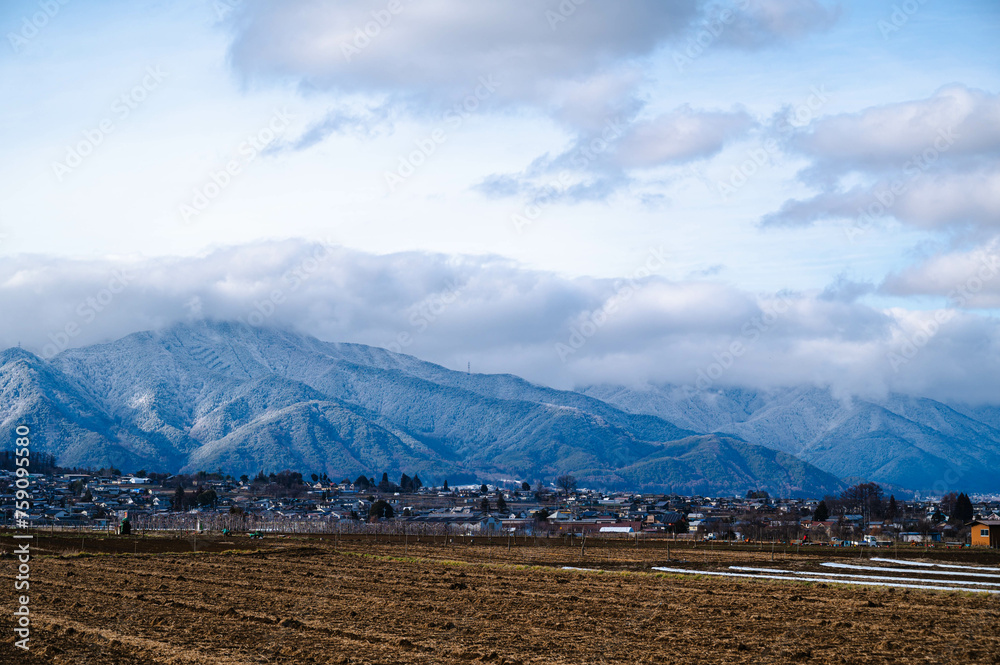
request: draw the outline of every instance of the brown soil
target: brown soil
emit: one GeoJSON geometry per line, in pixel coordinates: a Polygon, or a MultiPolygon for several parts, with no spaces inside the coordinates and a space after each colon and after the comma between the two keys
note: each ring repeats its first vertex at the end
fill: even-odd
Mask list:
{"type": "MultiPolygon", "coordinates": [[[[520,543],[509,551],[504,544],[350,541],[222,538],[206,539],[194,554],[189,539],[105,539],[77,554],[71,539],[56,538],[37,546],[54,554],[31,560],[32,650],[24,652],[11,646],[13,585],[8,582],[0,618],[0,663],[114,664],[121,663],[537,663],[1000,663],[1000,597],[976,594],[658,575],[649,571],[651,564],[714,568],[731,564],[772,565],[767,549],[672,548],[669,563],[664,548],[613,547],[520,543]],[[601,568],[605,573],[560,570],[561,565],[601,568]],[[88,551],[126,552],[92,555],[88,551]]],[[[788,567],[812,566],[830,552],[788,553],[777,551],[773,564],[788,567]]],[[[0,573],[10,582],[15,567],[9,538],[4,538],[0,573]]]]}

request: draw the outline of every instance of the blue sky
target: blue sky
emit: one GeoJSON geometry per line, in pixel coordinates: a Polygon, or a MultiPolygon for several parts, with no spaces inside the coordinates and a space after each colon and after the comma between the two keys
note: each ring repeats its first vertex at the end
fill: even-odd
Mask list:
{"type": "Polygon", "coordinates": [[[985,369],[962,351],[958,329],[996,350],[1000,280],[989,276],[959,303],[954,294],[997,256],[1000,215],[1000,46],[1000,6],[991,2],[822,2],[815,0],[656,3],[407,1],[393,2],[92,2],[4,2],[0,55],[3,204],[0,208],[0,297],[10,306],[32,307],[34,324],[0,323],[0,347],[21,341],[39,351],[78,317],[78,305],[118,267],[136,268],[135,284],[115,305],[58,348],[96,341],[187,316],[225,317],[248,311],[312,242],[335,244],[345,249],[337,266],[325,265],[295,297],[334,293],[352,303],[395,302],[383,317],[286,305],[271,321],[326,337],[384,345],[412,329],[413,311],[465,278],[454,306],[402,351],[457,367],[471,356],[489,371],[514,371],[559,386],[600,380],[689,382],[744,327],[746,311],[712,312],[736,301],[760,308],[780,297],[795,297],[795,319],[726,375],[731,382],[807,382],[856,389],[932,391],[945,368],[965,363],[946,392],[969,400],[982,391],[985,369]],[[557,347],[612,300],[621,280],[639,273],[653,251],[666,257],[609,323],[568,356],[557,347]],[[891,358],[943,310],[953,319],[902,366],[891,358]],[[863,220],[855,210],[873,206],[895,180],[899,188],[884,212],[863,220]],[[487,302],[514,323],[476,328],[487,302]],[[271,256],[270,272],[239,277],[238,265],[271,256]],[[172,287],[180,266],[204,277],[181,293],[172,287]],[[797,359],[803,370],[773,369],[775,353],[797,359]],[[912,158],[933,149],[932,162],[906,169],[912,158]],[[537,306],[552,320],[536,330],[537,306]],[[20,305],[43,292],[50,304],[20,305]],[[942,130],[955,137],[932,148],[942,130]],[[335,285],[364,284],[348,295],[335,285]],[[364,263],[379,278],[361,279],[364,263]]]}

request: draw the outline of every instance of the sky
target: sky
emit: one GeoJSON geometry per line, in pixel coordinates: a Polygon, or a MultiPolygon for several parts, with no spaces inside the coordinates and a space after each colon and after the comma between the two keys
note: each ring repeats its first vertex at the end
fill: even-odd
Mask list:
{"type": "Polygon", "coordinates": [[[459,0],[114,1],[14,0],[0,6],[0,142],[0,349],[19,344],[41,356],[179,322],[212,319],[291,328],[325,339],[378,345],[458,369],[512,373],[563,389],[596,383],[675,383],[697,387],[819,385],[845,397],[902,392],[958,402],[1000,402],[1000,14],[997,2],[758,0],[723,1],[459,0]]]}

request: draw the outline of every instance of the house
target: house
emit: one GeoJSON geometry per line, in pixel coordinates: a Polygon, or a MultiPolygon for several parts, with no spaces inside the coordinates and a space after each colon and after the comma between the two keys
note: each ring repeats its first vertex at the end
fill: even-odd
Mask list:
{"type": "Polygon", "coordinates": [[[984,519],[980,519],[971,521],[971,545],[996,548],[1000,548],[1000,520],[984,519]]]}
{"type": "Polygon", "coordinates": [[[942,536],[940,532],[931,532],[926,535],[919,532],[904,532],[899,534],[900,540],[905,543],[920,543],[941,542],[942,536]]]}

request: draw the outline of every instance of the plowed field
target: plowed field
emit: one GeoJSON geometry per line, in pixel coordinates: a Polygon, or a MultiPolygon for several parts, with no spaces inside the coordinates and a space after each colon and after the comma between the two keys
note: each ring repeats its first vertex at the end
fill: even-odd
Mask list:
{"type": "MultiPolygon", "coordinates": [[[[31,651],[13,648],[13,561],[7,538],[2,566],[6,590],[0,623],[2,663],[112,664],[127,663],[552,663],[1000,663],[1000,597],[977,594],[654,574],[648,567],[667,564],[663,551],[622,550],[581,554],[579,548],[506,547],[412,544],[397,544],[270,541],[227,552],[161,552],[87,555],[57,553],[31,560],[31,651]],[[605,573],[563,569],[562,565],[604,568],[605,573]]],[[[771,565],[767,552],[699,552],[682,552],[687,566],[771,565]]],[[[794,564],[786,555],[780,565],[794,564]]]]}

